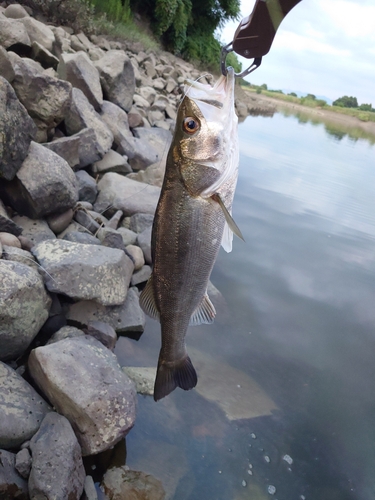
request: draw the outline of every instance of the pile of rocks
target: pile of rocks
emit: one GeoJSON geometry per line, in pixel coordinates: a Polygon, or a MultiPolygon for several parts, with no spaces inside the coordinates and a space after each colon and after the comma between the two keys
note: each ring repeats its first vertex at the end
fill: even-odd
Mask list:
{"type": "MultiPolygon", "coordinates": [[[[16,4],[8,5],[0,4],[0,407],[0,498],[22,498],[94,499],[98,497],[91,476],[86,476],[81,458],[107,450],[124,438],[134,424],[136,413],[136,392],[134,383],[121,368],[113,351],[118,335],[127,332],[138,335],[144,330],[145,318],[139,304],[139,289],[151,274],[151,227],[163,177],[183,81],[200,75],[191,65],[167,53],[155,54],[96,36],[90,38],[66,28],[52,26],[37,20],[30,10],[16,4]]],[[[155,478],[123,468],[104,477],[101,487],[107,498],[124,498],[132,493],[124,488],[146,489],[145,498],[164,498],[163,487],[155,478]]]]}

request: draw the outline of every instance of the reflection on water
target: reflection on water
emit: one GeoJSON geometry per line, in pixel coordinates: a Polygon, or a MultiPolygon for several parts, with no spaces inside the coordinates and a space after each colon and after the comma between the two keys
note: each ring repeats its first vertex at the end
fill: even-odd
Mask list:
{"type": "MultiPolygon", "coordinates": [[[[375,498],[375,367],[374,363],[375,341],[375,194],[374,146],[364,141],[353,142],[347,136],[338,141],[326,133],[324,127],[277,113],[273,118],[249,117],[239,128],[241,151],[240,174],[233,215],[247,242],[236,240],[232,254],[220,253],[211,279],[222,293],[227,306],[220,305],[215,324],[189,329],[187,340],[192,361],[196,364],[199,378],[197,390],[186,392],[178,390],[158,403],[140,395],[137,424],[127,437],[127,464],[132,468],[151,473],[162,480],[169,498],[180,500],[293,500],[367,500],[375,498]]],[[[160,329],[156,322],[148,320],[145,332],[139,341],[122,338],[115,349],[122,365],[155,366],[160,344],[160,329]]]]}
{"type": "Polygon", "coordinates": [[[337,121],[333,121],[318,115],[314,115],[308,112],[292,110],[286,107],[281,109],[280,112],[286,117],[297,117],[300,124],[301,123],[310,123],[313,125],[319,125],[323,124],[327,134],[339,141],[346,137],[354,141],[361,139],[368,141],[371,144],[375,144],[375,135],[368,132],[362,128],[357,126],[351,126],[344,123],[338,123],[337,121]]]}

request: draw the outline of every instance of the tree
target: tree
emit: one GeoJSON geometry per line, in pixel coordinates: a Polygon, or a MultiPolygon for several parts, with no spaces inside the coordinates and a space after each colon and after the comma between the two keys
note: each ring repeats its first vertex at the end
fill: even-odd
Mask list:
{"type": "Polygon", "coordinates": [[[360,110],[365,111],[375,111],[373,107],[372,108],[372,104],[366,104],[364,103],[359,106],[359,108],[360,110]]]}
{"type": "Polygon", "coordinates": [[[316,96],[312,94],[311,95],[310,93],[306,95],[306,99],[315,100],[316,98],[316,96]]]}
{"type": "Polygon", "coordinates": [[[334,106],[345,107],[350,108],[354,108],[358,107],[357,97],[347,96],[342,96],[336,100],[331,104],[334,106]]]}

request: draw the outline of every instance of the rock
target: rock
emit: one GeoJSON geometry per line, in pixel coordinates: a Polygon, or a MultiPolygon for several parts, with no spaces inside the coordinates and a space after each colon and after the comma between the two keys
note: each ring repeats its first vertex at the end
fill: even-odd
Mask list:
{"type": "Polygon", "coordinates": [[[119,153],[124,154],[131,158],[134,156],[134,139],[132,133],[130,132],[127,113],[117,105],[108,101],[104,101],[102,106],[101,117],[110,129],[114,137],[114,143],[119,153]]]}
{"type": "Polygon", "coordinates": [[[4,13],[5,17],[13,19],[19,19],[24,17],[28,17],[29,15],[22,5],[18,4],[10,4],[4,11],[4,13]]]}
{"type": "Polygon", "coordinates": [[[20,102],[24,105],[31,117],[39,120],[45,124],[47,128],[56,127],[64,118],[69,108],[72,88],[70,83],[45,74],[42,67],[30,59],[20,57],[12,53],[13,65],[15,73],[15,77],[12,83],[14,89],[20,102]]]}
{"type": "Polygon", "coordinates": [[[62,340],[57,343],[35,349],[30,353],[29,364],[30,372],[38,385],[61,414],[65,415],[71,423],[82,448],[83,456],[95,454],[110,448],[125,436],[134,424],[136,408],[136,395],[134,385],[122,371],[115,355],[94,338],[86,336],[62,340]]]}
{"type": "Polygon", "coordinates": [[[90,49],[95,46],[93,44],[83,32],[81,32],[76,35],[77,38],[84,47],[86,51],[90,50],[90,49]]]}
{"type": "MultiPolygon", "coordinates": [[[[53,68],[53,70],[57,70],[59,59],[55,56],[48,50],[42,45],[36,41],[33,41],[32,44],[31,58],[41,64],[43,68],[47,69],[49,68],[53,68]]],[[[54,77],[59,76],[55,74],[49,75],[54,77]]]]}
{"type": "Polygon", "coordinates": [[[22,22],[14,20],[8,19],[0,15],[0,45],[7,49],[12,47],[14,45],[19,45],[27,47],[31,47],[31,42],[26,29],[22,22]]]}
{"type": "Polygon", "coordinates": [[[113,134],[95,110],[81,90],[73,87],[72,94],[72,98],[70,107],[65,117],[65,122],[67,133],[71,135],[75,134],[86,128],[91,128],[94,130],[99,152],[101,158],[111,148],[113,140],[113,134]]]}
{"type": "MultiPolygon", "coordinates": [[[[99,229],[97,236],[101,241],[103,246],[119,249],[124,251],[125,250],[122,237],[120,233],[113,229],[109,227],[104,227],[99,229]]],[[[127,256],[131,259],[134,265],[132,257],[129,253],[125,252],[127,256]]]]}
{"type": "Polygon", "coordinates": [[[48,341],[46,345],[49,345],[67,338],[74,338],[86,335],[83,331],[75,327],[71,326],[62,326],[58,331],[54,332],[48,341]]]}
{"type": "Polygon", "coordinates": [[[126,177],[137,181],[156,186],[161,187],[163,183],[165,172],[165,162],[161,161],[148,166],[145,170],[141,170],[137,172],[131,173],[126,177]]]}
{"type": "Polygon", "coordinates": [[[52,30],[45,24],[29,16],[25,16],[18,21],[23,24],[26,30],[31,42],[37,42],[44,47],[49,51],[52,51],[54,40],[55,42],[55,36],[52,30]]]}
{"type": "Polygon", "coordinates": [[[135,94],[133,99],[135,104],[141,108],[147,109],[148,108],[150,104],[145,98],[140,95],[135,94]]]}
{"type": "Polygon", "coordinates": [[[72,207],[64,212],[59,214],[54,214],[47,217],[47,222],[51,230],[56,234],[58,234],[65,230],[69,225],[73,218],[74,213],[72,207]]]}
{"type": "Polygon", "coordinates": [[[137,393],[144,395],[148,395],[153,396],[154,392],[154,385],[156,374],[156,367],[123,367],[122,369],[127,375],[135,384],[136,389],[137,393]]]}
{"type": "Polygon", "coordinates": [[[111,218],[106,225],[109,229],[110,228],[117,230],[119,224],[121,219],[123,216],[123,212],[120,210],[118,210],[111,218]]]}
{"type": "Polygon", "coordinates": [[[131,284],[132,286],[136,286],[147,281],[150,278],[152,271],[151,267],[147,265],[144,265],[137,271],[133,273],[131,280],[131,284]]]}
{"type": "Polygon", "coordinates": [[[0,76],[4,78],[10,83],[14,80],[15,74],[13,67],[10,60],[7,52],[4,47],[0,46],[0,76]]]}
{"type": "Polygon", "coordinates": [[[36,244],[46,240],[55,239],[56,237],[52,230],[49,227],[46,221],[41,219],[35,220],[29,218],[25,216],[15,216],[13,219],[16,224],[22,228],[22,234],[19,238],[22,245],[22,242],[20,238],[24,237],[31,241],[31,243],[36,244]]]}
{"type": "Polygon", "coordinates": [[[51,301],[45,291],[42,280],[38,272],[26,265],[10,261],[0,260],[0,281],[2,285],[0,291],[1,314],[0,333],[0,359],[5,360],[14,359],[23,354],[34,338],[47,318],[51,301]]]}
{"type": "Polygon", "coordinates": [[[122,334],[130,332],[143,332],[145,324],[145,316],[139,304],[138,292],[136,288],[130,288],[127,295],[125,303],[119,306],[107,307],[101,305],[93,301],[82,301],[75,304],[71,305],[67,314],[67,319],[74,323],[84,327],[91,321],[97,320],[107,323],[113,327],[118,334],[122,334]]]}
{"type": "Polygon", "coordinates": [[[101,485],[101,488],[110,500],[138,499],[147,500],[165,500],[165,493],[162,484],[159,480],[152,476],[143,472],[130,470],[127,466],[110,468],[104,475],[101,485]]]}
{"type": "Polygon", "coordinates": [[[98,191],[96,182],[94,178],[89,175],[86,171],[82,170],[77,172],[76,171],[76,176],[78,183],[78,195],[80,201],[87,201],[91,203],[94,203],[96,199],[98,191]]]}
{"type": "Polygon", "coordinates": [[[159,157],[157,150],[151,145],[146,142],[141,140],[135,137],[133,141],[134,145],[134,153],[133,157],[130,157],[129,162],[133,170],[141,170],[146,168],[150,165],[158,161],[159,157]]]}
{"type": "Polygon", "coordinates": [[[17,471],[24,479],[28,479],[30,473],[32,460],[31,457],[29,450],[27,448],[23,448],[16,454],[15,461],[15,467],[17,471]]]}
{"type": "Polygon", "coordinates": [[[0,450],[0,498],[3,500],[29,500],[27,483],[18,473],[15,467],[15,455],[12,453],[4,450],[0,450]]]}
{"type": "Polygon", "coordinates": [[[153,147],[157,152],[158,156],[157,161],[166,161],[167,156],[172,140],[172,135],[170,131],[154,127],[152,128],[138,128],[134,129],[134,136],[139,139],[153,147]]]}
{"type": "Polygon", "coordinates": [[[18,238],[12,234],[10,233],[4,232],[0,232],[0,242],[3,246],[5,245],[18,248],[20,249],[21,248],[21,244],[18,238]]]}
{"type": "Polygon", "coordinates": [[[89,165],[99,160],[104,156],[105,152],[102,146],[97,139],[97,132],[92,128],[85,128],[72,137],[78,137],[80,142],[79,145],[79,168],[84,168],[89,165]]]}
{"type": "Polygon", "coordinates": [[[20,104],[14,91],[9,83],[4,78],[0,77],[0,137],[6,138],[6,144],[3,139],[0,142],[0,175],[3,179],[12,180],[21,166],[28,153],[29,146],[36,133],[36,127],[24,107],[20,104]]]}
{"type": "Polygon", "coordinates": [[[17,262],[29,266],[39,272],[39,267],[35,260],[33,256],[29,251],[19,248],[12,246],[3,245],[2,259],[17,262]]]}
{"type": "Polygon", "coordinates": [[[137,239],[137,234],[133,231],[127,228],[121,227],[116,230],[121,234],[125,248],[128,245],[133,245],[136,243],[137,239]]]}
{"type": "Polygon", "coordinates": [[[87,326],[87,334],[97,339],[106,347],[110,350],[113,351],[117,341],[117,336],[115,331],[113,327],[106,323],[99,321],[90,321],[87,326]]]}
{"type": "Polygon", "coordinates": [[[130,217],[130,224],[129,228],[133,231],[137,233],[140,233],[146,229],[150,226],[152,226],[154,217],[152,214],[144,213],[136,213],[130,217]]]}
{"type": "Polygon", "coordinates": [[[138,247],[139,245],[142,250],[145,258],[146,263],[151,265],[152,263],[151,252],[151,240],[152,226],[150,226],[150,227],[146,229],[141,233],[138,236],[137,241],[138,247]]]}
{"type": "Polygon", "coordinates": [[[129,58],[124,51],[118,50],[110,50],[102,58],[94,63],[99,72],[103,91],[106,99],[116,104],[126,111],[130,110],[132,105],[135,88],[135,80],[133,67],[129,58]]]}
{"type": "Polygon", "coordinates": [[[4,363],[0,362],[0,418],[1,422],[0,431],[0,447],[7,449],[17,448],[24,442],[32,437],[39,428],[44,417],[50,410],[49,406],[27,382],[11,368],[4,363]]]}
{"type": "Polygon", "coordinates": [[[115,305],[122,304],[125,300],[134,265],[130,258],[121,250],[94,245],[87,245],[69,242],[59,239],[42,242],[32,248],[32,253],[47,272],[45,276],[45,283],[48,290],[58,293],[62,293],[76,300],[95,300],[104,305],[115,305]]]}
{"type": "Polygon", "coordinates": [[[107,208],[111,207],[115,210],[122,210],[125,215],[132,215],[139,212],[154,214],[161,190],[157,187],[144,184],[138,182],[127,178],[115,173],[110,172],[104,175],[98,184],[99,194],[95,204],[95,210],[99,212],[104,212],[107,208]]]}
{"type": "Polygon", "coordinates": [[[44,143],[41,145],[54,152],[64,159],[68,163],[71,168],[73,168],[80,164],[80,151],[81,143],[79,134],[68,137],[63,137],[56,139],[51,142],[44,143]]]}
{"type": "Polygon", "coordinates": [[[30,444],[33,460],[29,480],[29,491],[31,499],[79,499],[83,491],[85,475],[80,446],[69,422],[64,416],[52,412],[45,417],[39,430],[31,440],[30,444]]]}
{"type": "Polygon", "coordinates": [[[115,172],[125,174],[132,172],[132,170],[125,157],[112,150],[109,150],[102,159],[92,165],[92,172],[96,174],[103,174],[107,172],[115,172]]]}
{"type": "Polygon", "coordinates": [[[25,215],[29,215],[34,218],[40,218],[53,213],[61,213],[73,207],[78,199],[78,193],[75,176],[71,169],[65,160],[53,152],[37,143],[32,142],[27,156],[13,181],[4,182],[4,186],[3,199],[19,213],[25,215]]]}
{"type": "Polygon", "coordinates": [[[136,107],[132,107],[128,114],[128,119],[129,127],[132,128],[139,127],[143,125],[143,118],[142,116],[136,107]]]}
{"type": "Polygon", "coordinates": [[[155,89],[152,87],[144,86],[139,89],[139,93],[147,102],[149,106],[152,105],[156,97],[157,93],[155,89]]]}
{"type": "Polygon", "coordinates": [[[87,475],[85,479],[84,486],[84,495],[83,500],[98,500],[98,496],[93,478],[92,477],[92,476],[87,475]]]}
{"type": "Polygon", "coordinates": [[[74,216],[75,220],[93,234],[97,235],[98,230],[100,229],[100,225],[87,211],[83,210],[77,209],[74,216]]]}
{"type": "Polygon", "coordinates": [[[60,61],[57,70],[60,78],[69,81],[73,87],[79,88],[85,95],[90,103],[95,109],[97,111],[99,111],[103,102],[103,95],[98,71],[85,52],[81,51],[74,54],[61,54],[60,61]]]}
{"type": "Polygon", "coordinates": [[[139,247],[135,245],[129,245],[126,247],[126,251],[133,257],[134,263],[134,271],[137,271],[141,269],[145,262],[144,259],[143,253],[140,247],[139,247]]]}
{"type": "Polygon", "coordinates": [[[84,244],[89,245],[101,245],[101,243],[99,239],[94,236],[90,234],[78,231],[71,231],[67,233],[63,236],[64,240],[76,243],[84,244]]]}

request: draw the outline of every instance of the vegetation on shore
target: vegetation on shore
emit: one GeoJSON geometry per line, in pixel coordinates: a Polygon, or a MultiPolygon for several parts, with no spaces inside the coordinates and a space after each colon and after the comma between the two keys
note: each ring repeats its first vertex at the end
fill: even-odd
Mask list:
{"type": "Polygon", "coordinates": [[[262,84],[261,86],[251,85],[248,81],[242,80],[241,85],[244,90],[254,92],[283,101],[290,102],[312,108],[319,108],[355,117],[362,121],[366,122],[370,121],[375,122],[375,108],[372,107],[372,104],[364,104],[358,105],[357,98],[345,96],[339,98],[330,105],[324,99],[317,99],[315,95],[311,94],[302,97],[298,97],[296,93],[292,92],[286,95],[282,90],[274,90],[268,89],[267,84],[262,84]]]}
{"type": "MultiPolygon", "coordinates": [[[[25,0],[21,2],[41,12],[49,21],[72,27],[76,31],[82,30],[89,34],[103,34],[135,42],[140,42],[145,49],[165,49],[208,70],[218,70],[221,50],[221,43],[216,37],[216,30],[222,26],[229,19],[237,19],[240,12],[240,0],[25,0]]],[[[229,65],[233,66],[237,72],[241,71],[241,64],[234,53],[230,53],[227,60],[229,65]]]]}

